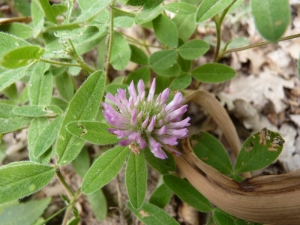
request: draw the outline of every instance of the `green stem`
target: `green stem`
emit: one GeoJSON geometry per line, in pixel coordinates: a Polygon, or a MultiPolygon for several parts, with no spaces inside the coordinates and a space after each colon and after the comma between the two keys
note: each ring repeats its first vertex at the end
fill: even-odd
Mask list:
{"type": "Polygon", "coordinates": [[[227,8],[225,9],[221,15],[221,17],[218,17],[218,15],[215,16],[214,19],[216,25],[216,29],[217,43],[214,58],[214,62],[218,62],[217,61],[219,54],[221,43],[221,26],[224,19],[227,13],[231,7],[237,0],[233,0],[227,8]]]}
{"type": "Polygon", "coordinates": [[[71,63],[67,63],[53,60],[49,60],[41,58],[38,60],[46,63],[55,64],[53,65],[68,66],[74,66],[81,67],[81,65],[79,64],[71,63]]]}
{"type": "Polygon", "coordinates": [[[56,174],[61,183],[64,187],[68,193],[70,197],[70,198],[74,198],[74,193],[70,187],[66,182],[59,169],[57,169],[56,172],[56,174]]]}
{"type": "Polygon", "coordinates": [[[110,6],[111,7],[110,14],[110,20],[109,43],[107,59],[106,68],[106,73],[108,83],[109,81],[109,73],[110,63],[112,48],[113,37],[114,27],[113,28],[114,24],[114,13],[113,9],[115,1],[116,0],[113,0],[110,6]]]}
{"type": "Polygon", "coordinates": [[[126,37],[127,41],[132,43],[135,44],[142,46],[146,48],[147,52],[149,52],[150,55],[150,52],[148,48],[150,47],[154,48],[158,48],[161,49],[161,47],[160,46],[148,45],[144,43],[146,42],[142,43],[140,42],[136,39],[132,37],[121,32],[118,33],[120,33],[124,36],[126,37]]]}
{"type": "Polygon", "coordinates": [[[71,204],[69,204],[65,213],[64,218],[62,224],[63,225],[67,225],[69,217],[73,209],[76,202],[82,194],[80,188],[75,194],[72,199],[71,204]]]}
{"type": "Polygon", "coordinates": [[[224,55],[228,53],[241,51],[253,48],[262,46],[270,44],[273,44],[278,42],[292,39],[300,37],[300,34],[294,34],[296,35],[292,35],[280,38],[277,42],[264,41],[259,43],[253,44],[246,46],[238,48],[235,48],[227,50],[223,53],[222,54],[219,58],[223,57],[224,55]]]}
{"type": "Polygon", "coordinates": [[[75,48],[71,40],[69,38],[68,40],[71,46],[72,50],[71,57],[79,64],[82,69],[86,71],[86,72],[93,73],[95,70],[92,68],[81,59],[77,53],[75,48]]]}
{"type": "Polygon", "coordinates": [[[45,224],[58,215],[70,206],[70,205],[71,204],[67,205],[52,215],[45,220],[39,223],[38,225],[42,225],[45,224]]]}

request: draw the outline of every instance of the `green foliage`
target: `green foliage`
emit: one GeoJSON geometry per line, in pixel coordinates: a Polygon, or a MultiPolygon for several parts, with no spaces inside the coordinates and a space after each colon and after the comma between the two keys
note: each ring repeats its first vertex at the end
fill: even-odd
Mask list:
{"type": "Polygon", "coordinates": [[[82,192],[88,195],[96,191],[102,187],[114,178],[118,173],[122,167],[128,155],[129,151],[128,147],[118,146],[108,150],[103,154],[96,160],[88,171],[84,178],[82,186],[82,192]]]}
{"type": "Polygon", "coordinates": [[[116,32],[113,35],[113,43],[112,48],[111,57],[110,61],[113,67],[117,70],[124,70],[130,60],[131,54],[131,50],[128,43],[124,37],[120,34],[116,32]]]}
{"type": "Polygon", "coordinates": [[[188,182],[173,175],[164,175],[163,178],[164,182],[180,199],[189,204],[189,205],[202,212],[210,212],[212,209],[212,207],[208,200],[200,193],[189,183],[188,182]]]}
{"type": "Polygon", "coordinates": [[[284,141],[281,136],[277,133],[264,128],[260,132],[253,134],[245,141],[239,154],[234,169],[236,173],[240,173],[257,170],[262,168],[270,164],[278,157],[282,150],[284,141]]]}
{"type": "Polygon", "coordinates": [[[195,39],[196,40],[193,40],[189,41],[182,45],[178,48],[178,52],[182,58],[189,60],[195,59],[201,56],[207,52],[209,50],[210,46],[205,42],[204,41],[195,39]]]}
{"type": "Polygon", "coordinates": [[[214,16],[226,8],[232,1],[233,0],[203,0],[200,5],[197,14],[197,22],[201,22],[213,17],[214,16]]]}
{"type": "Polygon", "coordinates": [[[20,116],[14,113],[13,110],[18,107],[17,106],[5,104],[0,104],[0,125],[1,123],[0,129],[0,133],[6,133],[14,131],[19,129],[30,123],[30,122],[32,119],[33,118],[29,117],[20,116]]]}
{"type": "Polygon", "coordinates": [[[0,193],[2,197],[0,199],[0,204],[6,202],[20,198],[22,198],[35,192],[39,190],[49,183],[55,174],[55,170],[53,167],[24,161],[25,162],[19,162],[11,163],[0,168],[0,178],[1,176],[0,185],[0,193]]]}
{"type": "Polygon", "coordinates": [[[77,174],[82,178],[84,178],[85,175],[90,167],[90,157],[87,148],[86,149],[85,145],[77,157],[72,162],[72,166],[77,174]]]}
{"type": "Polygon", "coordinates": [[[160,15],[152,21],[153,26],[155,35],[160,42],[167,46],[175,48],[178,44],[178,32],[175,23],[167,17],[163,15],[160,15]]]}
{"type": "Polygon", "coordinates": [[[128,201],[127,206],[134,215],[142,222],[146,225],[154,225],[152,224],[161,225],[166,225],[164,224],[173,225],[177,225],[179,224],[175,219],[170,216],[164,211],[158,207],[154,205],[148,203],[144,203],[140,209],[135,209],[128,201]]]}
{"type": "Polygon", "coordinates": [[[75,122],[69,123],[66,127],[66,128],[69,132],[77,137],[79,137],[84,140],[98,145],[103,145],[116,144],[118,141],[117,136],[112,134],[107,130],[111,127],[105,123],[96,122],[92,121],[77,121],[79,122],[75,122]]]}
{"type": "Polygon", "coordinates": [[[168,156],[168,158],[164,160],[161,160],[155,157],[150,151],[151,150],[146,148],[146,149],[142,151],[145,151],[145,156],[148,163],[161,174],[167,174],[170,172],[175,171],[175,169],[176,169],[174,160],[171,154],[167,152],[166,153],[168,156]]]}
{"type": "Polygon", "coordinates": [[[290,10],[289,1],[287,0],[278,1],[274,0],[267,0],[263,1],[257,0],[251,0],[252,13],[254,17],[255,24],[257,29],[263,38],[270,41],[274,42],[278,40],[284,33],[288,26],[290,22],[290,10]]]}
{"type": "Polygon", "coordinates": [[[173,65],[176,62],[177,54],[175,50],[164,50],[162,51],[158,51],[154,53],[150,56],[149,61],[150,66],[154,69],[161,70],[167,69],[173,65]]]}
{"type": "Polygon", "coordinates": [[[44,127],[43,131],[37,136],[35,138],[36,141],[33,150],[33,154],[35,157],[39,157],[47,151],[57,138],[61,123],[63,119],[63,116],[59,116],[50,123],[44,127]]]}
{"type": "Polygon", "coordinates": [[[12,68],[16,68],[28,65],[36,61],[37,60],[44,54],[45,50],[37,46],[24,46],[12,50],[5,53],[2,57],[0,64],[4,67],[14,69],[12,68]]]}
{"type": "Polygon", "coordinates": [[[249,222],[235,217],[231,215],[230,215],[218,208],[215,208],[213,211],[212,216],[213,214],[213,220],[216,225],[259,225],[261,224],[249,222]]]}
{"type": "Polygon", "coordinates": [[[193,138],[197,141],[197,143],[193,148],[194,152],[199,159],[213,167],[222,173],[226,175],[231,174],[233,171],[231,163],[228,155],[225,149],[221,143],[215,138],[211,135],[205,132],[203,132],[193,138]]]}
{"type": "Polygon", "coordinates": [[[28,202],[9,205],[8,206],[2,205],[3,206],[3,212],[1,209],[1,204],[0,207],[0,217],[1,225],[32,225],[43,213],[49,204],[51,200],[51,198],[43,198],[45,199],[37,200],[33,200],[28,202]]]}
{"type": "Polygon", "coordinates": [[[165,9],[169,11],[177,14],[186,15],[192,14],[196,13],[197,8],[194,6],[193,5],[182,2],[173,2],[164,6],[165,9]]]}
{"type": "Polygon", "coordinates": [[[159,207],[159,208],[163,208],[167,205],[170,200],[172,195],[172,191],[168,188],[166,184],[162,183],[159,187],[158,186],[152,194],[149,200],[149,204],[150,203],[159,207]]]}
{"type": "MultiPolygon", "coordinates": [[[[126,89],[131,82],[137,85],[140,79],[144,81],[147,93],[150,80],[156,78],[156,95],[169,87],[171,100],[177,91],[184,93],[186,88],[197,89],[202,83],[217,83],[227,81],[235,76],[236,71],[227,65],[218,63],[224,56],[238,48],[249,44],[248,40],[232,34],[233,39],[223,43],[223,34],[222,23],[226,15],[248,1],[238,0],[182,0],[167,2],[160,0],[74,0],[57,3],[41,0],[14,0],[12,5],[6,0],[4,6],[8,5],[15,17],[4,18],[0,26],[0,90],[1,94],[0,113],[0,135],[27,129],[27,146],[22,146],[28,153],[29,162],[15,162],[5,165],[8,148],[4,142],[0,142],[0,163],[5,163],[0,168],[0,204],[0,224],[38,224],[47,223],[51,219],[42,220],[41,215],[49,203],[48,199],[18,203],[18,199],[33,194],[49,183],[54,176],[56,170],[71,163],[76,173],[84,180],[77,192],[71,193],[68,182],[58,171],[58,178],[70,193],[69,197],[62,197],[74,215],[68,219],[67,224],[72,225],[78,224],[81,218],[74,206],[81,193],[87,194],[87,198],[97,220],[104,221],[107,214],[107,203],[101,188],[113,179],[126,163],[125,181],[129,199],[127,206],[144,224],[179,224],[174,219],[161,209],[167,205],[171,198],[173,192],[182,200],[202,212],[212,212],[211,224],[252,224],[225,213],[217,208],[213,209],[209,202],[188,182],[173,175],[177,170],[173,154],[166,151],[168,158],[164,160],[156,158],[148,147],[140,150],[139,156],[130,151],[134,146],[126,147],[117,145],[120,139],[109,131],[112,127],[106,123],[102,110],[102,101],[106,101],[104,94],[116,94],[119,88],[126,89]],[[164,176],[146,204],[145,200],[147,186],[147,163],[164,176]],[[211,30],[214,25],[216,30],[216,41],[202,32],[206,26],[211,30]],[[197,59],[207,53],[205,60],[197,59]],[[134,27],[134,34],[127,29],[134,27]],[[93,157],[103,151],[99,158],[93,157]],[[19,214],[13,218],[11,214],[19,214]]],[[[206,133],[191,138],[195,154],[202,160],[219,171],[237,181],[242,181],[241,173],[260,169],[275,161],[282,149],[283,141],[279,134],[265,129],[248,138],[244,144],[233,169],[224,147],[212,136],[206,133]]],[[[278,42],[290,23],[290,6],[287,0],[280,1],[270,0],[261,1],[251,0],[251,6],[256,28],[263,38],[272,42],[278,42]]],[[[162,146],[164,151],[168,146],[162,146]]]]}
{"type": "Polygon", "coordinates": [[[106,218],[107,212],[107,206],[106,199],[101,189],[99,189],[91,194],[87,195],[88,202],[89,202],[92,208],[97,220],[102,221],[106,218]]]}
{"type": "Polygon", "coordinates": [[[66,125],[72,122],[75,122],[81,120],[86,120],[95,118],[97,114],[99,109],[98,105],[102,98],[103,97],[105,81],[105,77],[103,72],[98,71],[89,76],[89,77],[76,93],[74,97],[70,103],[64,118],[62,124],[59,134],[59,137],[56,143],[56,152],[59,158],[57,162],[61,165],[65,165],[71,162],[79,153],[85,141],[73,135],[66,130],[66,125]]]}
{"type": "Polygon", "coordinates": [[[222,64],[212,63],[207,63],[194,69],[192,72],[193,77],[199,81],[209,83],[214,83],[223,82],[230,79],[234,77],[236,73],[235,70],[228,66],[222,64]]]}
{"type": "Polygon", "coordinates": [[[145,155],[143,151],[142,151],[137,155],[132,152],[130,152],[126,168],[126,174],[125,179],[126,186],[128,193],[129,200],[131,204],[135,209],[139,209],[142,205],[144,201],[146,195],[147,185],[147,168],[146,164],[145,155]]]}

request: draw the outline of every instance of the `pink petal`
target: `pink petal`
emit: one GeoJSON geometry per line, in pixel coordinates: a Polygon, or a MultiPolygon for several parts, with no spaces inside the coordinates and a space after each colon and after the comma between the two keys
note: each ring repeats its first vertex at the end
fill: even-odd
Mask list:
{"type": "Polygon", "coordinates": [[[166,107],[166,111],[169,112],[174,110],[179,107],[182,103],[183,98],[181,92],[177,92],[179,93],[176,93],[173,99],[166,107]]]}
{"type": "Polygon", "coordinates": [[[190,117],[187,117],[187,118],[181,121],[167,124],[166,127],[169,128],[174,128],[172,129],[177,128],[182,128],[190,125],[190,123],[187,123],[190,121],[190,117]]]}
{"type": "Polygon", "coordinates": [[[147,100],[150,101],[152,101],[153,97],[154,97],[156,84],[156,79],[154,78],[151,85],[148,96],[147,100]]]}

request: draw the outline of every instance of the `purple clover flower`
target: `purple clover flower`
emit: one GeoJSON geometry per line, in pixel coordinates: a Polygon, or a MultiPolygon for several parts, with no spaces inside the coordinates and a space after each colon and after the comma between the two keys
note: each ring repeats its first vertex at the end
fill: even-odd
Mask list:
{"type": "Polygon", "coordinates": [[[182,115],[187,111],[187,105],[182,105],[183,97],[180,92],[176,93],[173,99],[170,103],[166,104],[169,96],[170,90],[169,88],[166,89],[156,97],[154,96],[156,83],[155,79],[154,79],[150,88],[148,96],[146,98],[145,86],[143,80],[138,81],[137,92],[132,81],[128,89],[129,99],[126,98],[126,90],[118,89],[117,93],[114,97],[112,94],[108,93],[106,97],[114,104],[114,107],[110,104],[106,102],[101,104],[104,108],[103,113],[108,123],[114,127],[108,130],[122,140],[118,144],[125,146],[129,145],[130,149],[137,154],[139,153],[140,149],[143,149],[148,146],[153,154],[158,158],[163,159],[167,158],[166,154],[162,149],[162,147],[171,152],[180,155],[180,153],[171,147],[178,144],[177,139],[181,139],[188,136],[188,129],[185,127],[189,126],[189,117],[183,120],[181,120],[182,115]]]}

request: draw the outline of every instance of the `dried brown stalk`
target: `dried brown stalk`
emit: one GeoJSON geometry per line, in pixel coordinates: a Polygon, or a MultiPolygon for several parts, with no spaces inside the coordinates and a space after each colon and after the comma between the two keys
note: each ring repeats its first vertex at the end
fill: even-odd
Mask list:
{"type": "MultiPolygon", "coordinates": [[[[231,179],[223,175],[213,168],[200,160],[195,156],[187,138],[182,141],[182,146],[186,154],[182,157],[175,157],[176,162],[182,173],[196,189],[200,191],[208,200],[221,209],[230,214],[248,221],[269,224],[300,225],[300,170],[293,172],[281,175],[261,176],[256,178],[248,179],[241,183],[238,183],[231,179]],[[200,169],[204,174],[200,173],[196,168],[200,169]]],[[[199,90],[197,91],[187,91],[186,102],[192,101],[199,105],[209,112],[224,133],[233,151],[237,155],[241,146],[235,129],[228,115],[220,103],[209,93],[204,91],[199,90]]]]}

